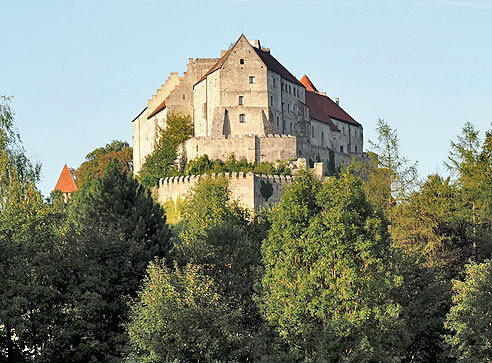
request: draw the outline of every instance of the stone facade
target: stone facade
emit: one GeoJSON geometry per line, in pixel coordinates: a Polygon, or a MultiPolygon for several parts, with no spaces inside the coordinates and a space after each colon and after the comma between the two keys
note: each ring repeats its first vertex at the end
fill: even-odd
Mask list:
{"type": "Polygon", "coordinates": [[[187,70],[182,77],[173,72],[165,83],[148,102],[147,107],[134,120],[134,173],[138,173],[147,155],[152,152],[159,127],[165,127],[168,112],[182,112],[193,117],[195,135],[181,147],[180,154],[181,161],[191,160],[206,154],[213,160],[224,160],[233,152],[238,160],[244,158],[253,162],[267,161],[272,162],[303,157],[311,164],[318,161],[337,167],[349,161],[352,156],[361,156],[363,148],[363,127],[351,117],[323,93],[318,91],[305,75],[300,82],[272,56],[269,49],[261,48],[259,40],[248,40],[243,34],[230,49],[221,53],[221,58],[205,58],[189,59],[187,70]]]}
{"type": "MultiPolygon", "coordinates": [[[[221,58],[190,58],[183,78],[174,72],[148,101],[147,106],[133,121],[134,129],[134,173],[138,174],[145,159],[153,150],[159,129],[166,127],[167,115],[172,112],[181,112],[191,116],[194,124],[194,136],[182,144],[178,152],[178,164],[182,166],[187,162],[206,154],[212,160],[225,160],[233,153],[237,160],[245,159],[253,163],[306,159],[305,164],[325,176],[341,165],[349,163],[352,157],[362,157],[363,143],[363,127],[340,107],[338,98],[334,103],[324,92],[319,92],[306,75],[299,81],[271,55],[270,49],[262,48],[258,40],[249,40],[242,35],[227,51],[221,51],[221,58]]],[[[268,176],[229,174],[232,195],[250,209],[257,211],[262,205],[278,202],[284,184],[292,180],[268,176]],[[267,182],[273,185],[273,195],[267,200],[262,198],[259,187],[267,182]]],[[[182,177],[162,180],[156,190],[159,200],[163,202],[170,198],[184,197],[199,177],[182,177]]]]}
{"type": "MultiPolygon", "coordinates": [[[[292,184],[293,176],[271,176],[240,172],[238,173],[227,173],[218,175],[212,174],[214,178],[220,176],[227,178],[229,183],[229,188],[232,200],[238,201],[241,206],[251,211],[257,212],[268,205],[273,205],[279,202],[285,186],[292,184]]],[[[171,198],[175,204],[178,198],[185,199],[199,179],[205,176],[195,176],[197,175],[171,178],[164,178],[160,180],[159,185],[155,190],[156,197],[159,203],[163,204],[171,198]]]]}

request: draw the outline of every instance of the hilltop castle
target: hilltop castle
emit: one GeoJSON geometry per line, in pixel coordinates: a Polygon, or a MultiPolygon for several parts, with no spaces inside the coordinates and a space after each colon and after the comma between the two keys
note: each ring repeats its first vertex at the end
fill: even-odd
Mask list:
{"type": "MultiPolygon", "coordinates": [[[[179,77],[178,73],[172,73],[165,83],[147,103],[147,107],[134,119],[133,155],[134,173],[138,173],[147,155],[152,152],[159,127],[165,127],[167,115],[171,112],[182,112],[192,116],[195,134],[183,144],[179,153],[181,161],[192,160],[206,154],[213,160],[225,160],[232,152],[237,159],[244,159],[257,163],[264,161],[273,162],[305,158],[309,167],[313,167],[316,162],[323,162],[317,166],[323,176],[329,174],[330,170],[350,161],[351,157],[361,155],[363,148],[363,127],[339,106],[338,98],[334,103],[324,92],[319,92],[305,74],[300,81],[272,56],[270,49],[262,48],[259,40],[249,40],[242,34],[229,49],[221,52],[221,58],[190,58],[183,77],[179,77]]],[[[166,196],[174,198],[173,188],[162,188],[162,182],[169,184],[170,179],[160,182],[159,199],[164,200],[166,196]]],[[[253,194],[253,203],[246,203],[256,211],[258,205],[253,194]]]]}

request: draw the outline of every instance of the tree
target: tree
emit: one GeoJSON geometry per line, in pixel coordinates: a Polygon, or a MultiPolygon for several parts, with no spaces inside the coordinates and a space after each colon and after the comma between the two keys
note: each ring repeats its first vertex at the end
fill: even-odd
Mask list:
{"type": "Polygon", "coordinates": [[[486,137],[482,145],[482,141],[479,137],[479,133],[471,123],[466,123],[462,131],[462,135],[458,137],[457,142],[451,142],[451,150],[448,159],[447,167],[453,174],[456,179],[456,183],[462,190],[463,201],[468,205],[468,214],[473,226],[473,230],[475,241],[475,248],[488,248],[488,246],[483,246],[490,240],[492,225],[492,161],[490,157],[492,154],[492,132],[487,132],[486,137]]]}
{"type": "Polygon", "coordinates": [[[127,173],[132,173],[133,167],[132,161],[133,157],[132,153],[133,153],[132,149],[126,141],[114,140],[104,147],[100,147],[87,154],[84,161],[74,172],[77,185],[80,188],[91,179],[98,177],[98,179],[102,177],[110,160],[116,158],[122,165],[123,170],[127,173]]]}
{"type": "Polygon", "coordinates": [[[216,282],[209,276],[203,273],[199,266],[187,264],[182,270],[176,266],[172,269],[167,267],[165,261],[157,261],[150,264],[142,289],[139,293],[138,300],[132,307],[132,315],[128,330],[131,342],[134,348],[134,357],[143,362],[158,362],[181,361],[185,362],[212,361],[231,361],[236,360],[233,353],[238,347],[242,333],[239,329],[239,322],[240,312],[230,308],[221,294],[216,282]]]}
{"type": "Polygon", "coordinates": [[[137,303],[130,326],[134,353],[140,356],[136,342],[143,338],[147,350],[152,345],[152,351],[165,351],[177,360],[193,360],[197,359],[229,361],[255,360],[270,349],[268,342],[272,342],[272,334],[264,325],[253,297],[255,293],[254,286],[259,277],[261,239],[266,235],[264,225],[256,219],[251,220],[249,214],[230,199],[227,178],[202,177],[187,197],[181,210],[183,216],[182,221],[176,228],[176,235],[173,252],[177,264],[169,269],[162,267],[159,273],[167,281],[162,283],[166,292],[150,291],[146,288],[137,303]],[[139,323],[143,316],[151,316],[155,313],[156,322],[151,322],[149,330],[139,323]],[[212,319],[217,319],[217,323],[222,325],[221,332],[214,332],[217,327],[206,319],[196,318],[194,313],[212,319]],[[178,328],[178,323],[193,327],[194,332],[189,332],[188,328],[178,328]],[[205,346],[210,350],[198,354],[197,348],[205,346]],[[211,293],[217,301],[210,306],[211,293]],[[233,340],[223,332],[234,333],[233,340]],[[220,357],[216,346],[221,346],[220,357]],[[171,299],[169,291],[174,291],[171,299]],[[191,345],[190,338],[196,343],[191,345]],[[187,323],[191,319],[196,321],[187,323]],[[193,313],[188,311],[193,308],[193,313]]]}
{"type": "Polygon", "coordinates": [[[272,228],[262,247],[265,270],[261,310],[266,319],[276,327],[282,337],[288,341],[296,357],[312,361],[392,361],[400,356],[405,340],[399,315],[400,306],[392,300],[392,294],[401,279],[392,263],[392,253],[386,219],[366,199],[360,180],[346,172],[338,179],[331,178],[321,185],[312,174],[301,170],[291,188],[287,189],[271,217],[272,228]]]}
{"type": "Polygon", "coordinates": [[[373,151],[370,155],[371,159],[369,169],[364,172],[368,179],[366,185],[365,190],[370,201],[382,207],[390,218],[392,217],[390,213],[392,207],[396,204],[406,199],[415,189],[418,184],[417,173],[417,163],[412,163],[405,157],[401,156],[399,146],[400,148],[397,130],[391,128],[388,123],[379,118],[376,130],[378,133],[378,143],[370,141],[369,142],[373,151]]]}
{"type": "Polygon", "coordinates": [[[36,182],[39,181],[40,173],[40,165],[32,163],[26,156],[19,134],[14,126],[14,113],[9,104],[10,97],[1,96],[0,99],[0,210],[5,208],[10,203],[24,199],[30,192],[34,191],[36,182]]]}
{"type": "Polygon", "coordinates": [[[175,162],[177,158],[177,152],[179,145],[186,141],[189,137],[193,135],[193,124],[190,116],[179,113],[169,113],[166,121],[167,125],[164,129],[159,129],[159,135],[152,153],[147,156],[139,173],[139,177],[142,184],[150,188],[156,186],[160,178],[173,176],[177,175],[179,169],[175,162]]]}
{"type": "Polygon", "coordinates": [[[109,162],[102,179],[93,179],[74,194],[74,200],[70,210],[70,216],[81,232],[88,228],[98,228],[102,231],[106,230],[114,230],[121,231],[127,239],[131,239],[138,243],[144,244],[148,255],[146,260],[150,261],[154,256],[165,257],[170,247],[169,236],[169,230],[162,207],[154,202],[148,190],[140,185],[132,175],[124,172],[121,165],[116,159],[109,162]]]}
{"type": "Polygon", "coordinates": [[[409,251],[415,252],[424,256],[424,266],[440,269],[449,281],[458,274],[474,252],[473,247],[472,225],[466,215],[466,206],[462,200],[462,193],[460,189],[451,183],[449,178],[445,179],[437,175],[430,175],[418,191],[413,194],[407,202],[397,207],[392,228],[392,236],[395,242],[409,251]]]}
{"type": "Polygon", "coordinates": [[[102,179],[92,179],[74,194],[74,200],[69,209],[69,213],[73,228],[65,238],[64,258],[67,262],[67,271],[66,300],[63,307],[67,323],[59,328],[52,339],[51,350],[47,355],[53,361],[110,361],[122,359],[128,339],[123,325],[129,314],[129,298],[135,297],[148,263],[155,257],[167,257],[170,246],[170,235],[162,208],[153,201],[149,191],[138,183],[132,176],[125,173],[118,161],[112,160],[108,165],[102,179]]]}
{"type": "Polygon", "coordinates": [[[446,337],[446,341],[449,346],[449,352],[450,356],[464,362],[490,362],[492,355],[492,301],[490,297],[492,293],[492,264],[491,260],[485,260],[482,264],[473,263],[467,264],[463,281],[457,280],[453,280],[453,304],[446,319],[445,326],[450,332],[446,337]]]}

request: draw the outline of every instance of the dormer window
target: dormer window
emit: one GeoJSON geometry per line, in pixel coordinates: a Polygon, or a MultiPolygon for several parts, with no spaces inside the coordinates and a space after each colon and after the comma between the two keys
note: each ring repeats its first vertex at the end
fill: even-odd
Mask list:
{"type": "Polygon", "coordinates": [[[249,76],[249,82],[250,84],[254,84],[255,82],[255,76],[249,76]]]}
{"type": "Polygon", "coordinates": [[[239,105],[243,105],[244,103],[244,96],[239,96],[239,105]]]}
{"type": "Polygon", "coordinates": [[[244,59],[240,59],[240,64],[244,64],[244,59]]]}
{"type": "Polygon", "coordinates": [[[239,122],[241,123],[245,123],[246,121],[246,115],[244,114],[240,114],[239,117],[239,122]]]}

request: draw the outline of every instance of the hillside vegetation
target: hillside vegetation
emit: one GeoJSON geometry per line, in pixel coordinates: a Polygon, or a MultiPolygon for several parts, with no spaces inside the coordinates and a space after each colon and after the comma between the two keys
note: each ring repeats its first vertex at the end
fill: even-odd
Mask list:
{"type": "MultiPolygon", "coordinates": [[[[487,132],[483,141],[474,127],[467,123],[452,145],[447,162],[451,176],[431,175],[423,180],[417,179],[416,166],[399,153],[397,132],[381,119],[378,124],[379,139],[372,144],[371,163],[348,165],[338,176],[320,181],[307,171],[300,171],[278,205],[254,216],[230,199],[227,178],[201,178],[180,206],[181,222],[169,226],[163,208],[154,202],[148,188],[126,171],[130,165],[103,155],[125,155],[127,145],[114,141],[86,160],[84,181],[67,205],[57,192],[44,200],[36,186],[40,168],[25,156],[7,98],[2,100],[0,113],[0,361],[11,362],[399,362],[488,362],[492,356],[492,324],[490,290],[492,275],[492,132],[487,132]]],[[[221,167],[204,158],[188,165],[188,172],[215,170],[221,167]]],[[[163,160],[175,161],[175,154],[163,153],[163,160]]]]}

